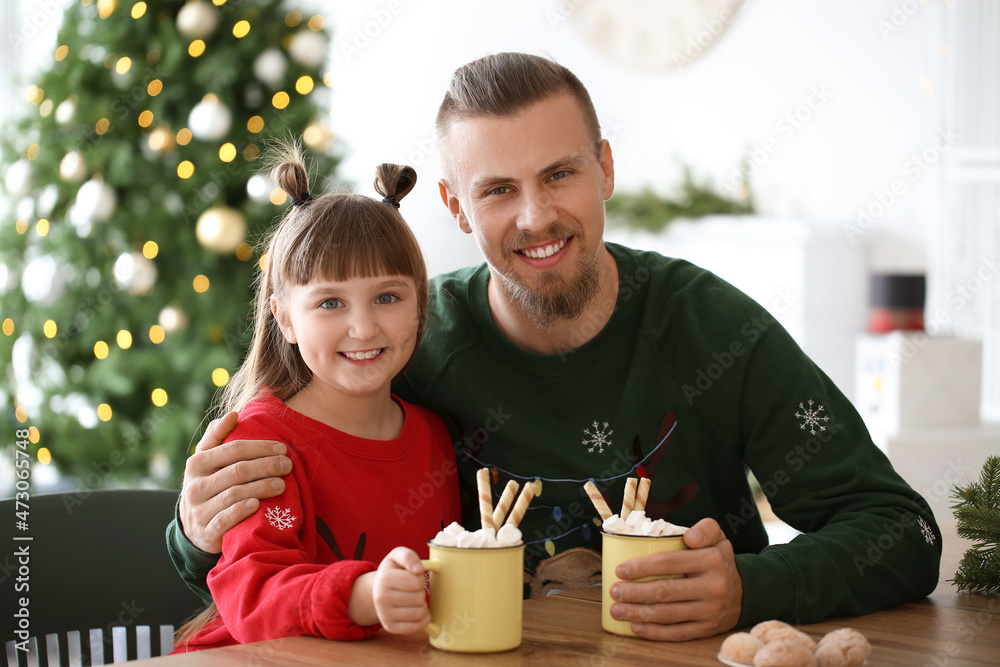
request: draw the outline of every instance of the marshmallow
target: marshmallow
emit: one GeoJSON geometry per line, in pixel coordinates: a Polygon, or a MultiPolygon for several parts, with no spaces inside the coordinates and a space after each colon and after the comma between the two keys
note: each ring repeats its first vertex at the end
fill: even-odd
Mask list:
{"type": "Polygon", "coordinates": [[[457,522],[452,522],[442,531],[457,537],[459,535],[466,532],[463,526],[457,522]]]}
{"type": "Polygon", "coordinates": [[[602,528],[605,532],[612,533],[626,533],[628,528],[626,522],[621,519],[618,514],[614,514],[602,523],[602,528]]]}
{"type": "Polygon", "coordinates": [[[683,535],[687,528],[672,524],[662,519],[652,520],[648,518],[642,510],[633,510],[626,520],[622,520],[616,513],[602,523],[602,528],[605,532],[614,534],[646,536],[654,537],[683,535]]]}
{"type": "Polygon", "coordinates": [[[520,545],[522,541],[522,532],[515,526],[511,524],[505,524],[498,532],[496,536],[497,542],[504,547],[520,545]]]}
{"type": "Polygon", "coordinates": [[[473,532],[466,531],[460,524],[454,522],[438,533],[433,540],[433,544],[437,546],[475,549],[484,548],[496,548],[521,545],[523,537],[521,531],[515,526],[509,524],[505,525],[500,529],[499,533],[493,529],[487,528],[480,529],[473,532]]]}
{"type": "Polygon", "coordinates": [[[453,534],[443,530],[443,531],[438,532],[433,541],[437,546],[452,547],[457,546],[457,537],[453,534]]]}
{"type": "Polygon", "coordinates": [[[625,520],[626,525],[630,527],[635,527],[641,523],[646,520],[645,513],[644,511],[631,511],[625,520]]]}

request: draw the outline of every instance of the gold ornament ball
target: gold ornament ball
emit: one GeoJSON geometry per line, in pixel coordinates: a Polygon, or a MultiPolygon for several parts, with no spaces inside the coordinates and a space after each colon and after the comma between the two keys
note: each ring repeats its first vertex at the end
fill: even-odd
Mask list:
{"type": "Polygon", "coordinates": [[[207,249],[220,254],[232,254],[245,239],[246,231],[246,224],[244,216],[239,211],[226,207],[219,206],[206,210],[199,218],[196,225],[196,237],[200,244],[207,249]]]}

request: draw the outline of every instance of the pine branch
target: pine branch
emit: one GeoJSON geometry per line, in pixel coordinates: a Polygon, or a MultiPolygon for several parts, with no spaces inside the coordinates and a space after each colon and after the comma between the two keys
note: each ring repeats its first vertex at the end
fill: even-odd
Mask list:
{"type": "Polygon", "coordinates": [[[964,487],[954,487],[952,496],[958,501],[952,508],[958,523],[958,535],[976,542],[965,554],[952,581],[960,590],[983,594],[991,597],[1000,595],[1000,456],[990,456],[985,462],[979,480],[964,487]]]}

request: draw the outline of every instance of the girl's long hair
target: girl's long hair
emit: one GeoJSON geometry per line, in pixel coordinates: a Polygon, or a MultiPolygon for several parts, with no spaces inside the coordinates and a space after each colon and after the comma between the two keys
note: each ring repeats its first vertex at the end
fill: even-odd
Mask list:
{"type": "MultiPolygon", "coordinates": [[[[329,193],[313,198],[310,192],[308,174],[299,143],[283,140],[267,152],[270,178],[294,201],[265,242],[267,250],[260,263],[253,309],[253,334],[250,348],[238,371],[231,378],[217,402],[218,415],[241,410],[262,391],[268,391],[285,402],[308,384],[313,375],[302,359],[296,345],[286,342],[271,311],[271,298],[282,299],[289,286],[306,284],[316,277],[336,282],[356,277],[403,276],[414,279],[418,301],[417,344],[422,334],[427,314],[428,288],[425,262],[415,236],[398,211],[398,204],[414,187],[417,175],[411,167],[385,163],[376,168],[375,190],[384,197],[382,201],[358,194],[329,193]]],[[[176,631],[176,645],[185,644],[220,615],[214,603],[176,631]]]]}

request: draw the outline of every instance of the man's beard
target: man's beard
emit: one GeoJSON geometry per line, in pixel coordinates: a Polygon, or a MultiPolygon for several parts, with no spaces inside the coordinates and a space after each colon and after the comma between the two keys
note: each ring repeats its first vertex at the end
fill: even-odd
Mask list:
{"type": "MultiPolygon", "coordinates": [[[[543,274],[540,285],[533,288],[521,281],[512,270],[509,275],[502,271],[495,272],[500,276],[500,286],[515,307],[541,330],[546,329],[558,320],[571,320],[580,316],[599,291],[600,285],[601,264],[583,248],[576,265],[577,275],[571,277],[571,284],[557,276],[543,274]]],[[[520,233],[516,238],[503,244],[502,251],[504,257],[510,257],[515,253],[514,249],[535,245],[528,233],[520,233]]],[[[573,237],[575,242],[582,243],[582,230],[556,224],[549,232],[546,239],[573,237]]]]}

